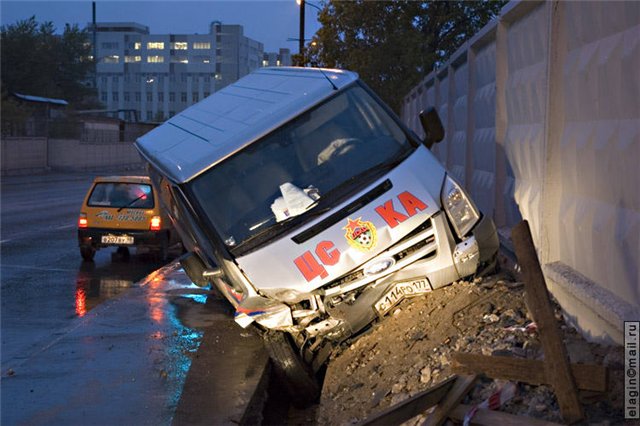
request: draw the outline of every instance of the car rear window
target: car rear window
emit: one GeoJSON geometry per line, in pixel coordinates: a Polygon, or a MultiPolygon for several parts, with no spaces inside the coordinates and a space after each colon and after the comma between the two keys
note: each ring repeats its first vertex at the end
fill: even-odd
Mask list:
{"type": "Polygon", "coordinates": [[[88,201],[88,206],[95,207],[125,207],[145,209],[150,209],[154,208],[154,202],[152,188],[149,184],[110,182],[98,183],[94,186],[88,201]]]}

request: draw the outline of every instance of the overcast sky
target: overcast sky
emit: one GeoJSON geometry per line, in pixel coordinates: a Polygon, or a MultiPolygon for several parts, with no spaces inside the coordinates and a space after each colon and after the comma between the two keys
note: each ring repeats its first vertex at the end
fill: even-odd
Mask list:
{"type": "MultiPolygon", "coordinates": [[[[276,51],[280,48],[290,48],[293,54],[298,52],[298,41],[286,41],[290,38],[299,39],[299,7],[294,0],[245,0],[225,1],[219,0],[197,1],[175,1],[145,0],[137,1],[114,0],[110,1],[96,1],[97,22],[136,22],[148,26],[151,34],[204,34],[208,33],[210,21],[218,20],[226,24],[239,24],[244,26],[244,34],[264,44],[265,51],[276,51]]],[[[12,24],[35,15],[37,22],[52,21],[60,32],[66,23],[77,24],[82,28],[92,20],[92,2],[86,0],[64,1],[31,1],[27,0],[9,1],[1,0],[0,11],[2,25],[12,24]]],[[[307,5],[306,14],[305,39],[310,38],[321,26],[317,21],[317,9],[307,5]]]]}

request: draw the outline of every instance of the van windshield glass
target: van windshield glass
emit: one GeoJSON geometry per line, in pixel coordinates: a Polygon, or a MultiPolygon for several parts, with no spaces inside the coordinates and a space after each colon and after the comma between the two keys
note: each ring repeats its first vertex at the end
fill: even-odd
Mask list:
{"type": "Polygon", "coordinates": [[[200,175],[190,184],[197,203],[229,247],[238,247],[246,243],[253,246],[287,229],[290,222],[300,223],[291,219],[297,216],[311,216],[310,212],[328,209],[331,200],[361,188],[408,155],[414,149],[404,132],[379,104],[361,86],[355,86],[307,112],[200,175]]]}

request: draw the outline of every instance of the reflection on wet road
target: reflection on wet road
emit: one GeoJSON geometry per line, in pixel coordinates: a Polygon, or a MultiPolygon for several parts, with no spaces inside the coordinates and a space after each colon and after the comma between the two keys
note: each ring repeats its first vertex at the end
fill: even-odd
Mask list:
{"type": "Polygon", "coordinates": [[[16,359],[3,371],[1,424],[140,424],[167,425],[171,423],[193,355],[198,349],[203,333],[202,326],[216,317],[216,313],[208,312],[206,302],[209,292],[191,284],[177,264],[173,263],[150,274],[142,280],[136,283],[110,278],[102,282],[95,270],[80,271],[81,283],[78,288],[86,292],[82,302],[76,304],[76,309],[85,313],[71,322],[71,326],[57,332],[53,341],[23,359],[16,359]],[[105,291],[105,297],[112,291],[119,292],[123,283],[132,288],[124,294],[94,306],[91,311],[86,308],[101,296],[90,297],[90,292],[105,291]]]}

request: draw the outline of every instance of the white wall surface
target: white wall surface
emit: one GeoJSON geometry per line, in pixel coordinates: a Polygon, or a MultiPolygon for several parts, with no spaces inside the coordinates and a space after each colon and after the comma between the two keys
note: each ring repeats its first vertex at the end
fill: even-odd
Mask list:
{"type": "Polygon", "coordinates": [[[506,245],[511,228],[523,218],[529,221],[549,287],[569,318],[590,338],[597,340],[622,342],[623,320],[640,319],[640,92],[640,2],[595,1],[591,2],[526,2],[512,1],[504,7],[499,18],[485,27],[456,53],[446,65],[430,74],[404,99],[403,120],[422,136],[417,114],[427,106],[436,106],[447,131],[445,141],[434,148],[434,153],[467,188],[483,212],[494,218],[506,245]]]}

